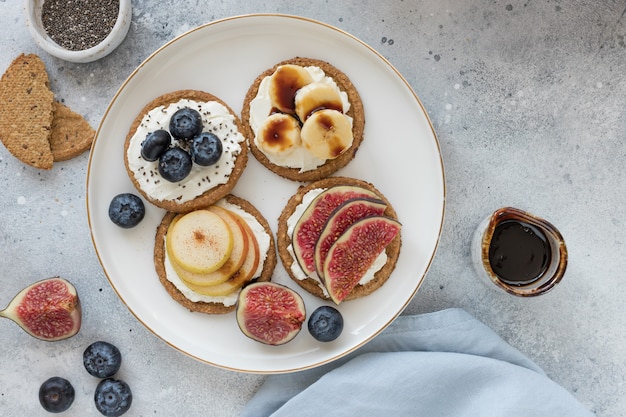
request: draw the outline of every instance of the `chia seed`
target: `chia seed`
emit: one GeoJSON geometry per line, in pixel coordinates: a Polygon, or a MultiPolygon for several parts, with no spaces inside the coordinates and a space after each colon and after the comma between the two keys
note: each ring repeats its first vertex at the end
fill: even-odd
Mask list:
{"type": "Polygon", "coordinates": [[[44,0],[42,7],[42,20],[43,28],[51,39],[60,46],[71,51],[85,50],[95,46],[106,38],[116,23],[120,5],[120,0],[44,0]]]}

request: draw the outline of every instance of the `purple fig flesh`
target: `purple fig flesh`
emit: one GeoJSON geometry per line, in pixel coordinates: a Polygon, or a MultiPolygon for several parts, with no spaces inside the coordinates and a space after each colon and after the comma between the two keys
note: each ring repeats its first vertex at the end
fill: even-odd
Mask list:
{"type": "Polygon", "coordinates": [[[47,341],[54,341],[68,338],[78,333],[81,325],[81,305],[76,289],[71,283],[61,277],[55,277],[42,280],[28,286],[18,293],[4,310],[0,311],[0,317],[5,317],[12,320],[33,337],[47,341]]]}

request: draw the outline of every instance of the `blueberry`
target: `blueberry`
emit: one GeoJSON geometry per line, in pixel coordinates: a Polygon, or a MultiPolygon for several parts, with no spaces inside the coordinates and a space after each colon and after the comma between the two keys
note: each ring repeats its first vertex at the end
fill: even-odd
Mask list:
{"type": "Polygon", "coordinates": [[[312,336],[317,340],[323,342],[329,342],[336,339],[341,333],[343,329],[343,318],[340,312],[332,306],[320,306],[311,315],[308,322],[308,329],[312,336]]]}
{"type": "Polygon", "coordinates": [[[147,135],[145,140],[141,143],[141,155],[144,160],[151,162],[156,161],[167,149],[171,143],[171,135],[165,130],[158,130],[151,132],[147,135]]]}
{"type": "Polygon", "coordinates": [[[83,364],[88,373],[99,378],[105,378],[113,376],[119,369],[121,365],[122,357],[118,348],[112,344],[102,341],[97,341],[88,346],[83,353],[83,364]]]}
{"type": "Polygon", "coordinates": [[[192,165],[192,160],[190,154],[186,151],[179,147],[172,147],[163,153],[159,159],[158,170],[161,176],[168,181],[173,182],[177,182],[182,180],[188,176],[191,171],[192,165]]]}
{"type": "Polygon", "coordinates": [[[190,151],[193,162],[202,166],[209,166],[215,164],[219,159],[223,150],[222,142],[215,134],[208,132],[203,132],[193,139],[190,146],[190,151]]]}
{"type": "Polygon", "coordinates": [[[143,201],[136,195],[129,193],[123,193],[117,195],[111,200],[108,211],[109,217],[113,223],[123,228],[132,228],[139,224],[145,215],[145,207],[143,201]]]}
{"type": "Polygon", "coordinates": [[[203,128],[202,122],[202,118],[199,112],[187,107],[178,110],[171,116],[169,129],[173,137],[177,139],[188,140],[200,134],[203,128]]]}
{"type": "Polygon", "coordinates": [[[99,383],[96,388],[94,397],[95,405],[99,412],[106,417],[117,417],[123,415],[130,408],[132,401],[132,393],[128,385],[123,381],[110,378],[106,378],[99,383]]]}
{"type": "Polygon", "coordinates": [[[39,391],[39,399],[42,406],[46,411],[53,413],[58,413],[66,411],[73,403],[75,396],[75,391],[71,383],[66,379],[59,377],[51,377],[42,384],[39,391]]]}

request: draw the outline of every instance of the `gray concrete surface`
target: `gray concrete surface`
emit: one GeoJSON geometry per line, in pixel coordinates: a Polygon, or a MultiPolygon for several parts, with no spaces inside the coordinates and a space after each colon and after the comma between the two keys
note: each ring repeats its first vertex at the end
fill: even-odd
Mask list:
{"type": "MultiPolygon", "coordinates": [[[[438,134],[446,170],[447,198],[446,220],[437,254],[424,283],[404,314],[427,312],[449,307],[462,307],[496,330],[502,337],[538,363],[552,377],[600,417],[626,415],[625,215],[626,187],[626,1],[490,1],[484,0],[302,1],[217,2],[136,0],[129,36],[113,54],[92,64],[73,64],[55,59],[36,47],[25,27],[20,0],[0,0],[0,68],[2,72],[20,52],[38,53],[46,63],[54,92],[96,128],[111,98],[133,69],[165,42],[198,25],[232,15],[261,12],[275,12],[305,16],[344,29],[378,50],[404,75],[422,101],[438,134]],[[469,243],[474,228],[485,215],[506,204],[526,209],[553,221],[565,235],[571,259],[563,284],[540,299],[524,300],[489,291],[478,282],[471,270],[469,243]]],[[[75,282],[84,302],[84,327],[76,338],[54,343],[36,342],[7,320],[0,321],[0,416],[47,415],[38,404],[37,391],[42,381],[55,373],[69,377],[77,390],[76,401],[66,416],[98,415],[91,402],[96,382],[82,369],[81,356],[86,345],[100,338],[118,344],[126,358],[120,374],[134,389],[132,416],[236,416],[264,377],[232,372],[199,363],[168,346],[143,327],[120,301],[105,277],[91,244],[84,197],[88,154],[56,166],[50,173],[25,167],[0,146],[0,304],[4,304],[29,281],[53,275],[62,275],[75,282]]]]}

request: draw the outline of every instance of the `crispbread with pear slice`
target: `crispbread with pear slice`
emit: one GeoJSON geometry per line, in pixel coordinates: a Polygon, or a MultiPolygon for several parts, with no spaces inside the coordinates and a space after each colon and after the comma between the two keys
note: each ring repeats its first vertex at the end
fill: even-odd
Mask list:
{"type": "MultiPolygon", "coordinates": [[[[235,304],[227,306],[222,303],[216,302],[195,302],[190,300],[168,279],[164,262],[166,253],[165,242],[167,232],[171,222],[178,214],[174,212],[167,212],[157,228],[154,251],[154,262],[156,271],[160,281],[170,296],[177,302],[191,311],[209,314],[224,314],[235,310],[235,304]]],[[[254,277],[253,281],[270,281],[277,262],[276,252],[276,248],[272,232],[269,224],[263,216],[251,203],[244,199],[233,195],[227,195],[225,198],[228,203],[235,205],[256,218],[270,238],[270,242],[260,276],[254,277]]]]}

